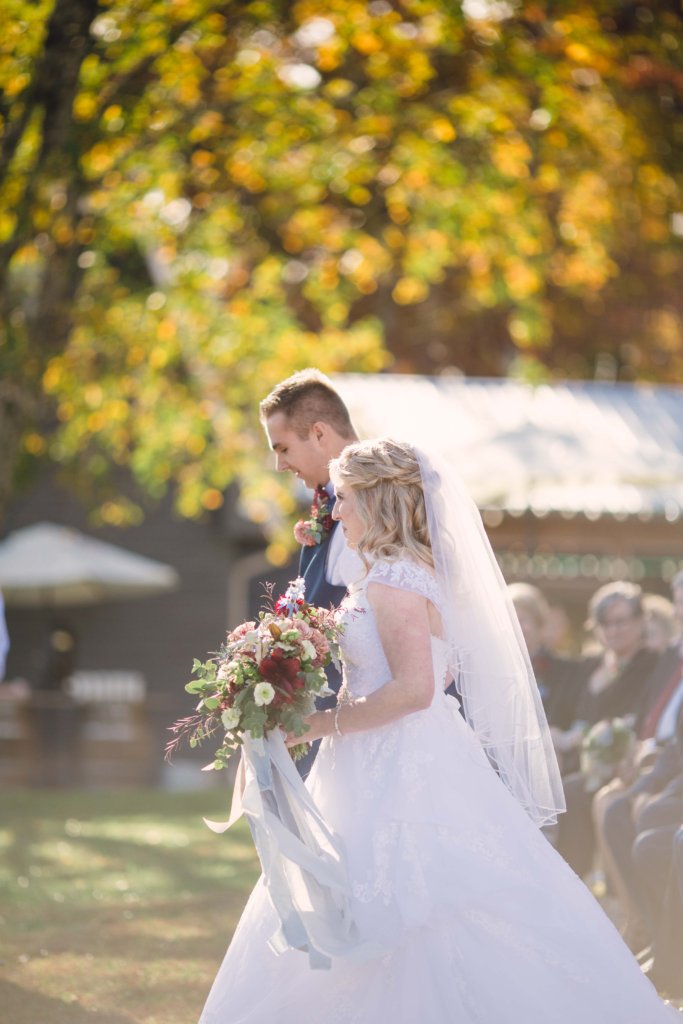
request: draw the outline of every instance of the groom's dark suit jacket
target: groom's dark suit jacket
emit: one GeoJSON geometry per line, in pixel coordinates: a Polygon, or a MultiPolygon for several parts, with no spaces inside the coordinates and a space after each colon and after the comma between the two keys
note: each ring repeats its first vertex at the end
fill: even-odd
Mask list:
{"type": "MultiPolygon", "coordinates": [[[[299,575],[304,578],[306,601],[313,605],[326,608],[339,606],[346,592],[346,587],[332,585],[326,580],[325,571],[329,550],[329,546],[335,530],[340,527],[336,521],[329,536],[318,545],[302,547],[299,566],[299,575]]],[[[336,706],[336,696],[342,681],[340,674],[331,663],[326,670],[329,687],[335,691],[333,696],[319,698],[316,703],[319,710],[336,706]]],[[[312,745],[310,753],[297,762],[297,767],[304,779],[309,772],[319,745],[318,741],[312,745]]]]}

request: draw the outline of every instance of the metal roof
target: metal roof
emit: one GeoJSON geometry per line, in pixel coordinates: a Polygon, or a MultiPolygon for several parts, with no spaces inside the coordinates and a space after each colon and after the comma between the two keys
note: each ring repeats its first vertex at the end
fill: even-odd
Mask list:
{"type": "Polygon", "coordinates": [[[613,384],[598,382],[567,382],[534,386],[502,379],[344,374],[333,378],[362,437],[386,435],[435,446],[456,463],[481,509],[499,509],[516,515],[529,511],[540,517],[555,511],[569,517],[581,513],[593,519],[602,516],[678,519],[683,515],[683,388],[668,386],[613,384]]]}

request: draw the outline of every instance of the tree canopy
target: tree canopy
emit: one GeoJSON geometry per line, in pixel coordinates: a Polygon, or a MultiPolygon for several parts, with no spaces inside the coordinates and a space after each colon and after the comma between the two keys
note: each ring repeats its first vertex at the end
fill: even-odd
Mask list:
{"type": "MultiPolygon", "coordinates": [[[[191,516],[216,507],[234,474],[251,479],[264,454],[254,427],[257,402],[275,382],[305,364],[328,370],[395,370],[680,380],[683,255],[683,17],[677,2],[504,2],[500,0],[297,0],[6,0],[0,18],[0,316],[2,331],[0,429],[7,441],[0,474],[0,506],[6,502],[13,477],[33,459],[52,458],[88,488],[102,520],[122,524],[139,515],[135,504],[111,489],[111,466],[127,467],[144,490],[159,496],[173,483],[180,512],[191,516]]],[[[280,495],[260,477],[252,487],[252,511],[263,518],[280,495]]]]}

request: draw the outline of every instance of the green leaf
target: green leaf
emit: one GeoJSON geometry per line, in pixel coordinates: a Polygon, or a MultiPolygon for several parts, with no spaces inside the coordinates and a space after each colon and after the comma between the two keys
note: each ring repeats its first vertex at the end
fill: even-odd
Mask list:
{"type": "Polygon", "coordinates": [[[186,692],[193,694],[198,694],[204,692],[206,688],[205,682],[201,680],[191,680],[185,687],[186,692]]]}

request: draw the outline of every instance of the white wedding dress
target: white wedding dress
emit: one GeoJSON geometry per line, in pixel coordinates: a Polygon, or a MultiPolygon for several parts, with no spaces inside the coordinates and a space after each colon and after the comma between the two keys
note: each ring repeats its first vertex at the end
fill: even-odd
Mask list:
{"type": "MultiPolygon", "coordinates": [[[[436,691],[432,706],[381,728],[323,740],[307,785],[321,813],[343,840],[351,889],[353,914],[362,938],[381,950],[366,961],[335,960],[330,970],[311,970],[307,954],[294,949],[277,955],[267,945],[278,924],[262,879],[252,893],[202,1013],[200,1024],[605,1024],[662,1024],[682,1018],[662,1001],[597,903],[500,781],[453,698],[445,695],[445,644],[434,637],[432,647],[436,691]]],[[[437,584],[429,572],[411,561],[375,562],[368,577],[343,602],[345,687],[350,697],[366,696],[391,678],[367,596],[368,581],[418,592],[440,607],[437,584]]]]}

